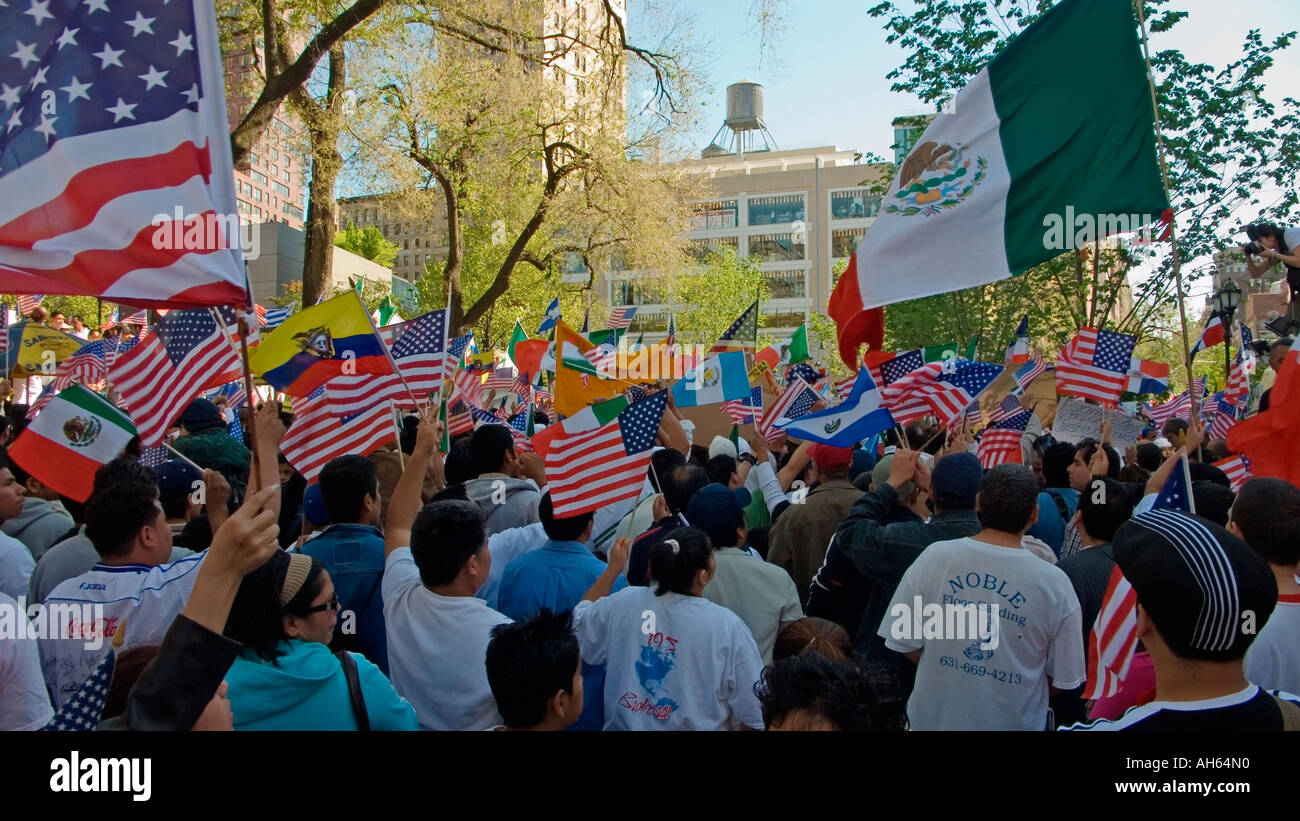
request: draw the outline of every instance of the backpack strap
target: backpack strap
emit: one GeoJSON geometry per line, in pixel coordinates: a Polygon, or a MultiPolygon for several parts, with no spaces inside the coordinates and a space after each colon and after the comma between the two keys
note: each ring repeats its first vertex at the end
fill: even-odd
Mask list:
{"type": "Polygon", "coordinates": [[[1300,731],[1300,706],[1273,693],[1272,697],[1276,702],[1282,715],[1284,731],[1300,731]]]}
{"type": "Polygon", "coordinates": [[[335,654],[342,666],[347,682],[352,708],[359,731],[367,732],[371,730],[366,707],[364,701],[359,680],[359,671],[355,660],[348,651],[340,651],[335,654]]]}
{"type": "Polygon", "coordinates": [[[1059,514],[1063,522],[1068,524],[1072,517],[1068,510],[1063,498],[1059,493],[1055,492],[1053,488],[1049,488],[1045,491],[1053,500],[1057,508],[1059,514]]]}

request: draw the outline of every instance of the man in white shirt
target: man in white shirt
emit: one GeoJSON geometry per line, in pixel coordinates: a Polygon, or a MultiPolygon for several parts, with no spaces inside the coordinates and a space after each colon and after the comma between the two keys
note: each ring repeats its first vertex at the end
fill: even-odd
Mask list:
{"type": "Polygon", "coordinates": [[[57,585],[43,604],[62,608],[56,636],[40,639],[40,651],[46,679],[56,711],[92,675],[122,623],[126,624],[121,650],[159,644],[175,617],[184,609],[205,553],[167,564],[172,551],[171,530],[158,498],[157,485],[137,481],[112,485],[96,492],[85,509],[86,532],[101,560],[91,570],[57,585]]]}
{"type": "Polygon", "coordinates": [[[38,730],[50,723],[53,713],[43,679],[36,642],[27,637],[27,615],[13,598],[0,592],[0,620],[5,620],[14,626],[14,635],[0,630],[0,731],[23,731],[38,730]]]}
{"type": "Polygon", "coordinates": [[[437,730],[486,730],[502,723],[486,674],[486,652],[494,626],[512,621],[474,596],[488,578],[492,564],[484,513],[475,502],[456,500],[435,501],[421,511],[420,491],[427,466],[434,456],[440,429],[435,409],[422,415],[414,448],[389,503],[385,533],[386,563],[382,586],[391,680],[397,692],[415,708],[421,728],[437,730]]]}
{"type": "Polygon", "coordinates": [[[1247,543],[1268,563],[1278,586],[1277,606],[1246,652],[1244,670],[1247,680],[1264,688],[1300,694],[1300,584],[1295,577],[1300,569],[1300,489],[1280,478],[1251,478],[1243,485],[1232,506],[1227,530],[1247,543]]]}
{"type": "Polygon", "coordinates": [[[975,501],[983,529],[973,536],[930,544],[906,571],[878,631],[889,649],[904,654],[918,665],[915,687],[907,705],[910,728],[921,730],[1041,730],[1047,728],[1049,689],[1069,690],[1085,682],[1086,672],[1079,601],[1067,576],[1059,568],[1042,561],[1022,547],[1022,536],[1036,520],[1038,485],[1031,471],[1021,465],[1007,464],[986,472],[975,501]]]}

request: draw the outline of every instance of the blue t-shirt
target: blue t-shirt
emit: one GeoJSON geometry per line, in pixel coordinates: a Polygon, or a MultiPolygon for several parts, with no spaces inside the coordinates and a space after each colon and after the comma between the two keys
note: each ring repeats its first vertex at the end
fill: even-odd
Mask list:
{"type": "MultiPolygon", "coordinates": [[[[607,566],[581,542],[562,542],[548,540],[540,549],[529,552],[512,562],[503,574],[498,595],[498,611],[516,621],[526,620],[544,608],[556,612],[572,611],[607,566]]],[[[605,666],[583,662],[584,707],[580,718],[570,729],[599,731],[604,726],[603,701],[605,666]]],[[[617,592],[627,586],[626,578],[619,576],[610,593],[617,592]]]]}
{"type": "Polygon", "coordinates": [[[1077,510],[1078,492],[1071,488],[1050,488],[1038,495],[1038,521],[1026,532],[1031,536],[1042,541],[1052,548],[1055,554],[1059,557],[1063,546],[1066,526],[1077,510]],[[1063,520],[1055,498],[1059,498],[1066,509],[1067,515],[1063,520]]]}

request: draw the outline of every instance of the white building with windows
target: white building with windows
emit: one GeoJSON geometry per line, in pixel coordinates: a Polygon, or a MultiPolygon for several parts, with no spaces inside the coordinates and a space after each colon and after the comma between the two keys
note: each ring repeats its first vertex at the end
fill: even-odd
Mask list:
{"type": "MultiPolygon", "coordinates": [[[[701,257],[714,247],[730,247],[741,257],[758,256],[768,281],[771,298],[761,306],[764,317],[760,323],[767,332],[779,333],[797,328],[811,312],[824,313],[835,279],[832,273],[838,261],[847,259],[878,213],[881,198],[869,190],[881,180],[888,167],[861,163],[859,153],[828,146],[802,149],[758,151],[741,155],[716,153],[685,163],[690,173],[706,177],[714,195],[696,204],[688,238],[701,257]]],[[[636,272],[616,271],[604,275],[610,307],[640,305],[635,327],[646,330],[648,340],[666,329],[668,308],[647,277],[636,272]]]]}

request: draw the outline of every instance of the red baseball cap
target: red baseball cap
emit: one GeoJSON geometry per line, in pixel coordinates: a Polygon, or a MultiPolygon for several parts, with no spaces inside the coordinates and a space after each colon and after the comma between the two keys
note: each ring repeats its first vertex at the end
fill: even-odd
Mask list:
{"type": "Polygon", "coordinates": [[[836,472],[848,469],[852,462],[852,449],[848,448],[831,446],[823,443],[815,443],[809,450],[810,456],[819,469],[836,472]]]}

